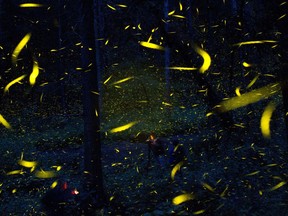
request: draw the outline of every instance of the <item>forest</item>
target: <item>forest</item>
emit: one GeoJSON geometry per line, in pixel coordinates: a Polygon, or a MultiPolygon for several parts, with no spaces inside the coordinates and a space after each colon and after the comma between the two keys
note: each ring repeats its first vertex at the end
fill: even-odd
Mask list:
{"type": "Polygon", "coordinates": [[[288,106],[288,2],[284,0],[205,0],[201,1],[185,0],[37,0],[28,2],[24,0],[0,0],[0,146],[0,215],[52,215],[93,215],[132,215],[153,216],[176,215],[221,215],[225,216],[288,215],[288,168],[287,164],[288,106]]]}

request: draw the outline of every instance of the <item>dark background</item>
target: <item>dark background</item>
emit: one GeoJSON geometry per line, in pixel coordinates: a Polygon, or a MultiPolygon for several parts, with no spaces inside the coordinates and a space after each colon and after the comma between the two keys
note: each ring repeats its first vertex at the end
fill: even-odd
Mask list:
{"type": "MultiPolygon", "coordinates": [[[[5,215],[44,215],[45,210],[40,200],[55,180],[62,179],[80,190],[79,199],[84,199],[80,192],[88,193],[83,178],[85,152],[83,148],[84,143],[83,98],[87,97],[82,87],[88,85],[83,77],[85,61],[83,31],[91,31],[96,43],[98,83],[100,94],[99,101],[101,113],[100,124],[101,159],[103,171],[103,185],[107,202],[88,214],[123,215],[190,215],[194,214],[213,215],[286,215],[288,202],[287,189],[287,130],[286,126],[287,104],[287,2],[283,1],[254,0],[248,1],[241,0],[169,1],[136,0],[108,1],[97,1],[96,26],[88,30],[84,23],[83,2],[78,0],[38,1],[43,7],[29,8],[18,7],[25,1],[13,0],[0,0],[0,77],[1,105],[0,114],[11,124],[12,130],[0,125],[0,153],[1,157],[0,174],[0,214],[5,215]],[[177,138],[186,150],[188,161],[172,182],[170,175],[173,167],[161,169],[153,157],[148,167],[148,148],[145,142],[151,131],[163,139],[168,159],[168,147],[172,140],[177,138]],[[224,99],[237,97],[235,90],[240,86],[240,93],[244,94],[273,83],[279,83],[281,90],[255,103],[223,113],[214,108],[224,99]],[[276,105],[270,123],[271,138],[266,138],[261,134],[260,121],[265,108],[271,101],[276,105]],[[203,58],[195,50],[195,45],[203,48],[212,58],[211,66],[203,74],[196,70],[166,70],[170,67],[186,67],[201,68],[203,58]],[[35,172],[21,166],[17,163],[21,156],[27,161],[37,161],[36,170],[54,170],[58,175],[50,178],[36,178],[35,172]],[[16,46],[27,33],[32,33],[31,39],[19,54],[17,64],[12,63],[11,56],[16,46]],[[28,77],[36,58],[40,71],[35,86],[30,86],[28,77]],[[191,193],[196,197],[177,206],[172,203],[173,198],[184,193],[191,193]],[[165,51],[140,46],[139,41],[147,41],[152,36],[151,42],[166,47],[165,51]],[[22,81],[11,86],[8,93],[4,93],[4,86],[24,74],[28,75],[22,81]],[[137,122],[133,127],[118,133],[111,133],[111,129],[130,123],[137,122]],[[264,42],[240,46],[235,44],[247,41],[260,41],[264,42]],[[23,174],[9,175],[10,171],[22,169],[23,174]],[[131,79],[121,83],[115,83],[127,77],[131,79]],[[56,172],[54,166],[61,166],[61,170],[56,172]],[[255,84],[247,86],[257,76],[255,84]],[[243,62],[250,63],[249,67],[243,66],[243,62]],[[206,188],[207,183],[213,190],[206,188]],[[163,7],[166,1],[168,8],[163,7]]],[[[78,201],[63,206],[65,214],[80,214],[77,209],[82,208],[78,201]]],[[[93,6],[93,1],[88,1],[87,5],[93,6]]]]}

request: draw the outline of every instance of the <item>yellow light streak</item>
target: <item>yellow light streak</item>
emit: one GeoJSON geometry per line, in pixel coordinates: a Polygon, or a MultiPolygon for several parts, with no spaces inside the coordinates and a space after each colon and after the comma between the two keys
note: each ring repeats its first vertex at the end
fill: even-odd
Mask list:
{"type": "Polygon", "coordinates": [[[21,83],[19,82],[27,76],[25,75],[23,75],[10,82],[6,85],[4,89],[4,93],[8,92],[10,87],[15,84],[17,83],[21,83]]]}
{"type": "Polygon", "coordinates": [[[112,75],[108,77],[103,83],[104,84],[106,84],[112,77],[112,75]]]}
{"type": "Polygon", "coordinates": [[[0,123],[4,125],[7,129],[11,129],[11,126],[1,114],[0,115],[0,123]]]}
{"type": "Polygon", "coordinates": [[[112,10],[116,11],[116,8],[108,4],[107,3],[108,8],[110,8],[112,10]]]}
{"type": "Polygon", "coordinates": [[[225,100],[220,103],[220,106],[217,107],[217,110],[221,112],[226,112],[232,110],[249,105],[250,104],[255,103],[261,100],[269,97],[273,95],[278,92],[281,88],[279,83],[274,83],[255,90],[250,91],[252,92],[245,93],[240,96],[238,96],[225,100]]]}
{"type": "Polygon", "coordinates": [[[182,19],[185,19],[187,17],[181,16],[183,15],[172,14],[171,16],[182,19]]]}
{"type": "Polygon", "coordinates": [[[31,37],[31,33],[27,33],[29,34],[26,34],[16,47],[13,52],[12,55],[12,63],[15,64],[17,63],[17,60],[19,55],[21,51],[28,42],[29,41],[31,37]]]}
{"type": "Polygon", "coordinates": [[[202,57],[204,61],[202,66],[199,68],[199,72],[202,73],[203,73],[208,70],[211,64],[211,58],[208,53],[196,45],[194,45],[194,50],[202,57]]]}
{"type": "Polygon", "coordinates": [[[113,83],[111,84],[114,85],[115,85],[125,82],[134,78],[133,76],[129,77],[128,77],[120,80],[113,83]]]}
{"type": "Polygon", "coordinates": [[[286,184],[288,182],[283,181],[279,183],[270,189],[270,191],[273,191],[278,189],[286,184]]]}
{"type": "Polygon", "coordinates": [[[249,67],[253,66],[253,65],[246,62],[244,62],[241,64],[245,67],[249,67]]]}
{"type": "Polygon", "coordinates": [[[261,40],[257,41],[250,41],[240,42],[232,45],[234,46],[238,46],[247,45],[256,44],[271,43],[276,43],[279,41],[269,40],[261,40]]]}
{"type": "Polygon", "coordinates": [[[180,67],[174,66],[176,67],[167,67],[167,69],[176,70],[187,70],[191,71],[192,70],[198,70],[198,68],[188,67],[180,67]]]}
{"type": "Polygon", "coordinates": [[[42,171],[37,171],[35,172],[35,176],[38,178],[52,178],[56,176],[57,175],[55,171],[48,171],[40,170],[42,171]]]}
{"type": "Polygon", "coordinates": [[[270,102],[264,110],[264,111],[261,118],[260,125],[261,130],[262,134],[265,138],[269,138],[271,137],[270,130],[270,122],[273,112],[274,111],[276,107],[274,103],[272,102],[270,102]]]}
{"type": "Polygon", "coordinates": [[[131,122],[125,125],[111,129],[110,132],[110,133],[114,133],[121,132],[128,129],[132,127],[139,122],[135,121],[133,122],[131,122]]]}
{"type": "Polygon", "coordinates": [[[172,202],[174,205],[178,205],[184,202],[194,199],[196,197],[192,194],[186,193],[184,194],[180,194],[182,195],[177,196],[174,198],[173,198],[172,202]]]}
{"type": "Polygon", "coordinates": [[[180,171],[181,167],[182,165],[183,167],[184,162],[182,161],[178,163],[173,167],[173,168],[171,172],[171,179],[174,181],[175,176],[178,171],[180,171]]]}
{"type": "Polygon", "coordinates": [[[216,189],[213,189],[210,185],[206,183],[202,183],[203,187],[207,189],[212,192],[216,191],[214,190],[216,189]]]}
{"type": "Polygon", "coordinates": [[[237,96],[241,96],[240,89],[240,87],[236,87],[235,92],[237,96]]]}
{"type": "Polygon", "coordinates": [[[29,79],[30,85],[31,85],[33,86],[36,82],[36,78],[37,78],[39,74],[39,70],[38,63],[37,61],[33,61],[33,69],[31,74],[30,75],[29,79]]]}
{"type": "Polygon", "coordinates": [[[14,170],[12,171],[11,171],[7,173],[5,174],[7,175],[11,175],[22,174],[25,172],[22,170],[14,170]]]}
{"type": "Polygon", "coordinates": [[[253,86],[259,77],[259,75],[258,75],[254,77],[252,81],[248,84],[246,88],[249,88],[253,86]]]}
{"type": "Polygon", "coordinates": [[[19,7],[26,8],[30,8],[41,7],[45,6],[43,4],[31,3],[22,3],[24,4],[20,4],[19,7]]]}
{"type": "Polygon", "coordinates": [[[161,50],[165,50],[165,48],[159,45],[153,43],[142,41],[140,43],[141,46],[152,49],[161,50]]]}
{"type": "Polygon", "coordinates": [[[19,160],[18,163],[19,165],[27,168],[31,168],[36,166],[37,164],[37,162],[35,161],[29,161],[23,160],[19,160]]]}

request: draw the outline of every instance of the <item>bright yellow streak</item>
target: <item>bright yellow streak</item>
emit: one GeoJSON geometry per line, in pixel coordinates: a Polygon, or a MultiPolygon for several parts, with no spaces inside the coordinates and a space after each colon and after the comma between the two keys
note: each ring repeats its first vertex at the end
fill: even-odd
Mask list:
{"type": "Polygon", "coordinates": [[[23,174],[24,173],[23,170],[15,170],[11,171],[5,174],[8,175],[12,175],[19,174],[23,174]]]}
{"type": "Polygon", "coordinates": [[[198,68],[186,67],[178,67],[174,66],[176,67],[169,67],[166,69],[177,70],[198,70],[198,68]]]}
{"type": "Polygon", "coordinates": [[[116,5],[123,8],[127,8],[127,5],[122,4],[118,4],[116,5]]]}
{"type": "Polygon", "coordinates": [[[185,17],[181,15],[172,14],[174,15],[171,16],[178,18],[185,19],[185,17]]]}
{"type": "Polygon", "coordinates": [[[249,105],[250,104],[255,103],[261,100],[269,97],[276,93],[281,89],[279,83],[274,83],[255,90],[250,91],[252,92],[245,93],[240,96],[234,97],[227,100],[222,101],[218,107],[216,108],[221,112],[226,112],[232,110],[249,105]]]}
{"type": "Polygon", "coordinates": [[[106,84],[112,77],[112,75],[106,79],[103,84],[106,84]]]}
{"type": "Polygon", "coordinates": [[[43,4],[31,3],[22,3],[24,4],[20,4],[19,7],[25,8],[32,7],[43,7],[44,5],[43,4]]]}
{"type": "Polygon", "coordinates": [[[8,92],[10,87],[15,84],[20,82],[20,81],[26,77],[26,75],[23,75],[19,77],[7,84],[4,89],[4,93],[8,92]]]}
{"type": "Polygon", "coordinates": [[[173,167],[173,168],[171,172],[171,179],[174,181],[175,176],[178,171],[180,171],[181,166],[185,163],[182,161],[178,163],[173,167]]]}
{"type": "Polygon", "coordinates": [[[259,77],[259,75],[255,76],[257,77],[254,77],[252,81],[248,84],[246,88],[248,88],[252,87],[259,77]]]}
{"type": "Polygon", "coordinates": [[[283,181],[279,183],[270,189],[270,191],[273,191],[285,185],[287,182],[283,181]]]}
{"type": "Polygon", "coordinates": [[[38,63],[39,62],[33,61],[33,69],[31,74],[30,75],[29,79],[30,85],[31,85],[33,86],[36,82],[36,78],[37,78],[39,74],[39,70],[38,63]]]}
{"type": "Polygon", "coordinates": [[[24,47],[28,42],[30,40],[31,34],[32,33],[27,33],[29,34],[26,34],[16,47],[13,52],[12,55],[12,63],[15,64],[17,63],[17,59],[19,55],[19,54],[24,47]]]}
{"type": "Polygon", "coordinates": [[[241,64],[245,67],[251,67],[253,65],[246,62],[244,62],[241,64]]]}
{"type": "Polygon", "coordinates": [[[52,189],[56,187],[58,183],[58,181],[54,181],[51,185],[50,188],[52,189]]]}
{"type": "Polygon", "coordinates": [[[151,43],[150,42],[152,39],[152,34],[151,34],[148,39],[147,42],[147,43],[151,43]]]}
{"type": "Polygon", "coordinates": [[[183,9],[183,7],[180,1],[179,4],[179,10],[182,11],[183,9]]]}
{"type": "Polygon", "coordinates": [[[159,45],[153,43],[142,41],[140,43],[141,46],[152,49],[161,50],[165,50],[165,48],[159,45]]]}
{"type": "Polygon", "coordinates": [[[52,166],[50,167],[56,169],[56,171],[59,171],[63,168],[60,166],[52,166]]]}
{"type": "Polygon", "coordinates": [[[235,92],[237,96],[241,96],[240,89],[240,87],[236,87],[235,92]]]}
{"type": "Polygon", "coordinates": [[[20,165],[27,168],[31,168],[36,166],[37,164],[37,162],[35,161],[29,161],[23,160],[19,160],[18,163],[20,165]]]}
{"type": "Polygon", "coordinates": [[[206,117],[208,117],[214,114],[213,112],[210,112],[206,114],[206,117]]]}
{"type": "Polygon", "coordinates": [[[208,53],[199,47],[195,45],[194,46],[194,50],[202,57],[204,61],[202,66],[199,68],[199,72],[203,73],[207,70],[208,70],[211,64],[211,58],[208,53]]]}
{"type": "Polygon", "coordinates": [[[269,40],[261,40],[257,41],[252,41],[240,42],[232,45],[234,46],[238,46],[247,45],[256,44],[271,43],[276,43],[279,41],[269,40]]]}
{"type": "Polygon", "coordinates": [[[168,16],[169,16],[173,15],[175,12],[175,10],[174,10],[170,12],[169,11],[168,16]]]}
{"type": "Polygon", "coordinates": [[[125,125],[118,127],[115,128],[110,130],[110,134],[111,133],[121,132],[130,128],[139,122],[135,121],[133,122],[131,122],[125,125]]]}
{"type": "Polygon", "coordinates": [[[120,80],[113,83],[112,84],[112,85],[116,85],[127,81],[132,79],[135,77],[131,76],[133,77],[128,77],[120,80]]]}
{"type": "Polygon", "coordinates": [[[270,122],[272,114],[276,107],[274,103],[272,102],[270,102],[264,110],[264,111],[261,118],[260,125],[261,130],[262,134],[265,138],[269,138],[271,137],[270,132],[270,122]]]}
{"type": "Polygon", "coordinates": [[[176,198],[173,198],[172,202],[174,205],[178,205],[184,202],[194,199],[196,197],[192,194],[186,193],[181,195],[174,197],[176,198]]]}
{"type": "Polygon", "coordinates": [[[52,171],[48,171],[40,170],[42,171],[37,171],[35,172],[35,176],[38,178],[52,178],[56,176],[56,172],[52,171]]]}
{"type": "Polygon", "coordinates": [[[116,8],[108,4],[107,5],[108,7],[113,10],[116,11],[116,8]]]}
{"type": "Polygon", "coordinates": [[[2,123],[7,129],[11,129],[11,125],[7,122],[1,114],[0,115],[0,123],[2,123]]]}

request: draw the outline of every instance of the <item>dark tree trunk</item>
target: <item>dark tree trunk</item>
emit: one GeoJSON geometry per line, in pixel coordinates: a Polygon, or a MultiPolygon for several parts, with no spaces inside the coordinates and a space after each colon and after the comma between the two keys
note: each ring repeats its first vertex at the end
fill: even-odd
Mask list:
{"type": "MultiPolygon", "coordinates": [[[[166,100],[169,104],[170,100],[170,72],[169,68],[170,62],[170,51],[168,46],[165,47],[164,60],[165,75],[166,87],[166,95],[165,93],[166,100]]],[[[169,11],[169,0],[165,0],[164,3],[164,7],[163,12],[164,10],[164,16],[166,23],[164,24],[165,26],[164,28],[167,35],[169,34],[169,19],[168,15],[169,11]]]]}
{"type": "Polygon", "coordinates": [[[96,49],[95,38],[96,40],[95,29],[99,27],[95,25],[95,21],[93,8],[96,6],[93,2],[93,0],[82,1],[81,9],[82,27],[82,41],[83,49],[82,47],[83,81],[83,103],[84,125],[84,169],[85,180],[84,187],[91,195],[88,201],[93,206],[97,205],[103,201],[104,201],[103,176],[102,175],[101,149],[100,130],[100,108],[99,103],[100,99],[99,92],[99,75],[100,73],[98,64],[100,64],[99,59],[96,55],[96,49]]]}
{"type": "MultiPolygon", "coordinates": [[[[280,45],[279,47],[281,56],[280,61],[281,59],[281,65],[279,73],[279,77],[282,82],[282,94],[283,100],[284,114],[286,129],[286,137],[288,141],[288,114],[287,116],[288,110],[288,72],[288,28],[287,30],[288,22],[288,17],[286,16],[282,19],[278,20],[277,24],[279,32],[281,32],[280,45]]],[[[279,0],[275,2],[278,3],[277,16],[281,16],[287,13],[288,9],[288,5],[286,4],[280,4],[283,2],[279,0]]]]}
{"type": "Polygon", "coordinates": [[[187,31],[191,39],[192,41],[194,37],[194,32],[195,30],[193,28],[193,18],[192,13],[193,15],[192,6],[192,0],[186,0],[185,3],[186,1],[186,6],[188,9],[186,11],[186,15],[187,19],[186,23],[187,31]]]}
{"type": "MultiPolygon", "coordinates": [[[[62,9],[63,3],[62,5],[62,0],[58,0],[58,8],[57,12],[58,18],[58,48],[57,69],[57,80],[62,80],[60,79],[64,76],[64,72],[63,57],[63,50],[61,49],[63,45],[62,41],[63,41],[62,22],[62,9]]],[[[59,91],[59,95],[58,95],[60,98],[59,103],[60,101],[61,110],[65,113],[66,113],[65,88],[65,84],[64,82],[60,82],[59,91]]]]}

